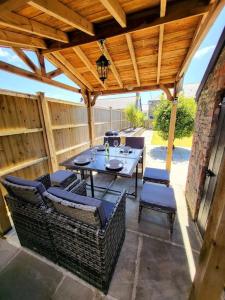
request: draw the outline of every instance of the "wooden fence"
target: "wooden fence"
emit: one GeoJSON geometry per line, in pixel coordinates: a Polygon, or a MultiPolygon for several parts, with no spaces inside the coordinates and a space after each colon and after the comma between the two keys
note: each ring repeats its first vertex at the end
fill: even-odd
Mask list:
{"type": "MultiPolygon", "coordinates": [[[[24,94],[2,91],[0,91],[0,176],[4,176],[10,174],[32,179],[37,177],[45,173],[53,171],[59,168],[59,163],[67,158],[80,152],[90,146],[89,129],[87,109],[85,105],[49,98],[45,98],[42,93],[35,95],[24,94]]],[[[94,144],[102,143],[105,131],[111,129],[120,130],[128,127],[129,123],[125,119],[124,112],[105,108],[93,107],[94,137],[94,144]]]]}

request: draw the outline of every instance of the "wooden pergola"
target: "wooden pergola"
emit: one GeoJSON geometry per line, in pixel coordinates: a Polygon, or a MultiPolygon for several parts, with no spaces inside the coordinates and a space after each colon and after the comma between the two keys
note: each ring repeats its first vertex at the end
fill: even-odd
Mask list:
{"type": "Polygon", "coordinates": [[[82,94],[85,102],[88,106],[90,126],[90,137],[93,141],[91,124],[92,116],[91,108],[99,95],[103,95],[161,89],[166,93],[168,100],[173,100],[167,158],[167,169],[170,170],[176,117],[176,101],[173,101],[182,87],[182,78],[196,50],[205,36],[224,4],[224,0],[219,1],[213,0],[150,0],[88,0],[84,1],[70,0],[1,0],[0,5],[0,46],[11,47],[21,60],[29,67],[31,71],[24,70],[0,60],[0,69],[32,79],[82,94]],[[96,61],[101,54],[99,39],[105,39],[104,52],[111,64],[107,80],[104,84],[99,78],[95,65],[96,61]],[[76,86],[71,86],[58,81],[53,78],[62,73],[74,82],[76,86]],[[39,66],[35,65],[25,53],[23,49],[35,51],[39,62],[39,66]],[[46,71],[44,58],[48,59],[57,68],[51,72],[46,71]],[[174,94],[170,92],[169,88],[174,88],[174,94]]]}

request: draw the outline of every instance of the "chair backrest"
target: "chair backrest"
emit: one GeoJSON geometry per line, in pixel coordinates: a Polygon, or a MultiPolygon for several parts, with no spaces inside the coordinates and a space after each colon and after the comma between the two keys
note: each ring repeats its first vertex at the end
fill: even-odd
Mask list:
{"type": "Polygon", "coordinates": [[[144,148],[144,137],[126,137],[126,141],[125,142],[126,146],[130,146],[131,148],[142,149],[144,148]]]}
{"type": "Polygon", "coordinates": [[[34,204],[38,204],[43,203],[43,198],[42,196],[45,191],[45,188],[41,182],[33,181],[13,176],[7,176],[6,178],[1,180],[1,182],[8,192],[10,196],[11,196],[19,200],[21,200],[34,204]]]}
{"type": "Polygon", "coordinates": [[[51,187],[48,191],[44,193],[45,200],[59,213],[71,218],[75,220],[81,221],[83,222],[99,228],[104,226],[106,222],[106,217],[103,205],[101,200],[96,199],[76,194],[55,187],[51,187]]]}
{"type": "Polygon", "coordinates": [[[120,145],[121,140],[120,137],[116,136],[112,136],[108,137],[104,137],[104,145],[105,143],[108,139],[109,146],[113,147],[114,145],[114,140],[117,140],[118,141],[118,145],[120,145]]]}

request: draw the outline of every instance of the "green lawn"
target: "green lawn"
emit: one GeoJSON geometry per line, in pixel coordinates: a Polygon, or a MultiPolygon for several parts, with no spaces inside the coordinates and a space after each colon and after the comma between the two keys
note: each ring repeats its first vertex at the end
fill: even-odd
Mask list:
{"type": "MultiPolygon", "coordinates": [[[[175,139],[174,145],[178,147],[191,147],[192,145],[192,135],[191,137],[187,137],[180,139],[175,139]]],[[[156,145],[167,146],[167,141],[164,141],[159,135],[157,131],[153,131],[153,134],[151,142],[152,145],[156,145]]]]}

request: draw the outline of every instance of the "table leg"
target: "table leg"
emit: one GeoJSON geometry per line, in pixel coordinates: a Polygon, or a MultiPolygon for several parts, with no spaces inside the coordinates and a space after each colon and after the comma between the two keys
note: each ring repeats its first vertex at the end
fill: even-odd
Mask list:
{"type": "Polygon", "coordinates": [[[138,178],[138,163],[136,166],[136,171],[135,184],[135,197],[137,197],[137,192],[138,178]]]}
{"type": "Polygon", "coordinates": [[[91,188],[91,192],[93,199],[94,197],[94,189],[93,176],[92,172],[90,169],[90,174],[91,188]]]}
{"type": "Polygon", "coordinates": [[[80,170],[81,180],[84,180],[84,170],[82,169],[80,170]]]}

